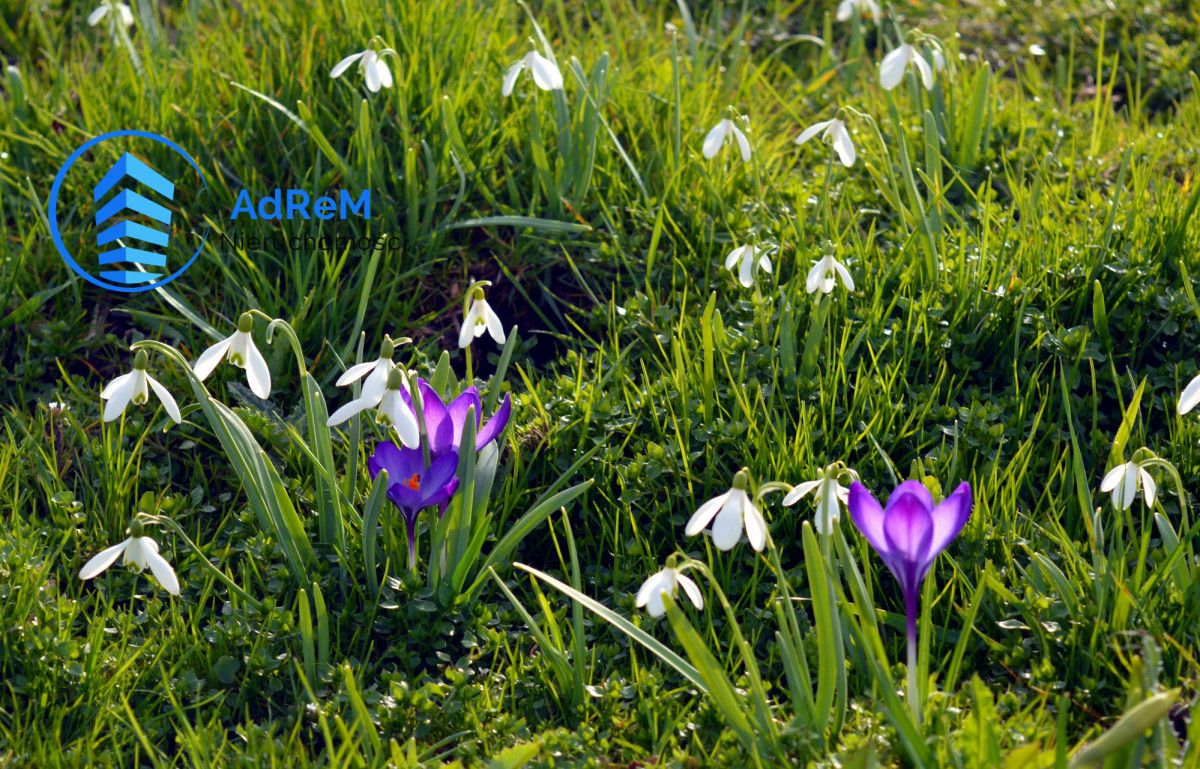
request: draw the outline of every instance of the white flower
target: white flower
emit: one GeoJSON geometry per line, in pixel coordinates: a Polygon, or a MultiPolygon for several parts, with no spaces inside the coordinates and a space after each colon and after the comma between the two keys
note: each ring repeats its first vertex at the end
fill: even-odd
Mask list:
{"type": "Polygon", "coordinates": [[[725,262],[725,269],[738,272],[738,281],[745,287],[749,287],[753,285],[755,265],[768,273],[772,273],[772,264],[765,251],[758,256],[758,251],[754,245],[747,244],[743,246],[736,248],[727,255],[725,262]]]}
{"type": "Polygon", "coordinates": [[[107,16],[112,12],[114,20],[119,18],[121,24],[128,29],[134,25],[134,17],[129,5],[123,2],[113,2],[113,0],[106,0],[94,9],[86,19],[89,26],[96,26],[107,16]]]}
{"type": "Polygon", "coordinates": [[[1101,482],[1100,491],[1112,493],[1112,503],[1117,510],[1128,510],[1136,497],[1140,485],[1146,507],[1153,507],[1157,490],[1156,483],[1147,471],[1137,463],[1131,461],[1117,466],[1108,472],[1101,482]]]}
{"type": "Polygon", "coordinates": [[[124,554],[123,564],[132,570],[139,573],[148,567],[154,576],[167,592],[176,596],[180,595],[180,586],[176,575],[170,564],[159,554],[157,543],[148,536],[133,535],[121,543],[105,549],[88,561],[80,571],[79,577],[84,580],[92,579],[106,570],[124,554]]]}
{"type": "Polygon", "coordinates": [[[881,14],[881,8],[875,0],[842,0],[837,9],[836,17],[838,21],[848,21],[856,10],[860,16],[869,13],[875,22],[879,21],[881,14]]]}
{"type": "Polygon", "coordinates": [[[392,359],[395,348],[395,344],[388,335],[384,340],[381,344],[380,356],[377,360],[360,363],[352,366],[343,373],[336,382],[336,386],[345,387],[366,377],[361,393],[363,397],[386,390],[389,374],[396,366],[392,359]]]}
{"type": "Polygon", "coordinates": [[[1036,57],[1039,56],[1044,56],[1046,53],[1044,47],[1037,43],[1029,44],[1028,50],[1030,54],[1036,57]]]}
{"type": "Polygon", "coordinates": [[[146,372],[147,357],[144,351],[139,350],[135,357],[133,371],[120,376],[108,383],[102,391],[100,397],[108,402],[104,406],[102,418],[104,422],[113,421],[123,413],[130,402],[136,405],[144,405],[148,400],[149,392],[151,388],[162,403],[171,419],[177,423],[181,423],[181,414],[175,400],[166,388],[146,372]]]}
{"type": "Polygon", "coordinates": [[[696,609],[702,610],[704,605],[702,593],[694,581],[672,566],[667,566],[647,578],[637,593],[635,605],[639,608],[646,608],[651,616],[660,617],[666,612],[662,597],[668,594],[674,597],[677,587],[681,587],[696,609]]]}
{"type": "Polygon", "coordinates": [[[339,78],[355,61],[359,62],[359,70],[363,73],[368,89],[373,93],[379,92],[381,88],[391,88],[394,83],[392,73],[383,58],[383,53],[369,48],[362,51],[349,55],[337,63],[330,72],[331,78],[339,78]]]}
{"type": "Polygon", "coordinates": [[[743,161],[749,162],[751,158],[751,147],[747,138],[740,128],[730,119],[726,118],[722,120],[708,132],[704,140],[702,150],[705,157],[712,160],[724,145],[730,136],[734,137],[739,147],[743,161]]]}
{"type": "Polygon", "coordinates": [[[894,88],[900,83],[909,64],[915,65],[925,88],[930,91],[934,85],[933,70],[923,56],[911,44],[903,44],[887,54],[880,63],[880,81],[882,86],[886,91],[894,88]]]}
{"type": "Polygon", "coordinates": [[[472,294],[468,307],[464,314],[463,324],[459,334],[458,343],[460,348],[465,348],[471,344],[473,340],[482,336],[486,330],[497,344],[503,345],[506,341],[506,334],[499,318],[486,300],[481,288],[476,288],[472,294]]]}
{"type": "Polygon", "coordinates": [[[253,325],[252,317],[246,312],[239,320],[237,332],[213,345],[200,355],[193,365],[193,371],[201,381],[206,380],[212,373],[220,362],[227,359],[231,364],[245,370],[250,389],[258,398],[269,399],[271,388],[271,379],[269,369],[264,357],[256,346],[250,332],[253,325]]]}
{"type": "Polygon", "coordinates": [[[856,151],[844,122],[840,119],[836,118],[830,120],[819,122],[804,130],[796,140],[796,144],[803,144],[820,132],[823,139],[831,145],[837,153],[843,165],[848,168],[854,165],[856,158],[856,151]]]}
{"type": "Polygon", "coordinates": [[[1177,408],[1180,415],[1186,414],[1193,410],[1200,402],[1200,376],[1197,376],[1188,384],[1180,395],[1177,408]]]}
{"type": "Polygon", "coordinates": [[[420,430],[412,408],[402,395],[402,388],[406,387],[406,376],[399,367],[395,367],[389,372],[385,389],[370,391],[365,387],[359,398],[350,401],[330,415],[326,426],[333,427],[366,410],[372,409],[376,410],[376,423],[388,427],[392,427],[404,445],[410,448],[417,448],[420,444],[420,430]]]}
{"type": "Polygon", "coordinates": [[[740,539],[744,528],[751,546],[757,551],[763,551],[766,541],[766,521],[746,490],[746,473],[742,470],[735,479],[734,485],[730,490],[707,501],[699,508],[687,523],[685,530],[686,536],[695,536],[712,522],[712,537],[714,545],[720,550],[727,551],[733,548],[740,539]]]}
{"type": "Polygon", "coordinates": [[[520,60],[511,65],[504,74],[502,86],[502,96],[507,97],[512,94],[517,80],[523,70],[528,69],[535,84],[542,90],[546,91],[559,90],[563,89],[563,77],[557,65],[551,60],[535,51],[531,50],[520,60]]]}
{"type": "Polygon", "coordinates": [[[835,472],[828,470],[820,478],[797,485],[783,498],[784,506],[791,506],[815,491],[817,492],[817,516],[815,520],[815,527],[818,532],[825,534],[832,534],[835,522],[840,518],[840,505],[847,505],[849,500],[849,489],[841,485],[835,472]]]}
{"type": "Polygon", "coordinates": [[[827,294],[833,290],[839,277],[848,291],[854,291],[854,282],[847,268],[831,255],[829,254],[816,261],[808,273],[806,279],[806,291],[811,294],[819,290],[827,294]]]}

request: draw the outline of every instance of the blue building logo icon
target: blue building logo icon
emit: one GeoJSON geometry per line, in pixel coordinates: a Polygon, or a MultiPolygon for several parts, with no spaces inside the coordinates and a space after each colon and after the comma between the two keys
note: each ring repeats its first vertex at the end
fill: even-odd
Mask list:
{"type": "MultiPolygon", "coordinates": [[[[94,188],[93,199],[99,207],[94,217],[98,228],[115,217],[131,214],[141,215],[156,225],[152,227],[127,217],[97,233],[97,246],[119,245],[99,254],[99,263],[103,268],[129,263],[164,269],[167,264],[166,254],[146,247],[167,247],[169,243],[172,212],[161,204],[124,185],[127,180],[139,183],[169,202],[174,198],[174,185],[154,169],[133,155],[125,153],[94,188]],[[101,202],[117,185],[122,185],[114,196],[101,206],[101,202]],[[143,245],[131,246],[118,244],[135,241],[143,245]]],[[[148,272],[125,269],[106,269],[99,272],[101,278],[128,285],[152,282],[163,276],[163,272],[148,272]]]]}
{"type": "Polygon", "coordinates": [[[169,139],[149,132],[132,130],[112,132],[93,138],[76,149],[59,170],[51,190],[48,209],[52,238],[62,258],[76,273],[93,284],[116,292],[133,293],[157,288],[178,277],[196,261],[208,237],[208,228],[201,218],[194,222],[181,221],[179,193],[183,189],[193,216],[208,188],[198,164],[183,150],[169,139]],[[64,198],[77,198],[80,183],[91,186],[91,201],[64,198]],[[110,158],[115,152],[121,153],[107,168],[92,157],[104,153],[110,158]],[[145,159],[152,154],[158,159],[157,168],[145,159]],[[114,147],[97,148],[105,142],[118,142],[114,147]],[[180,187],[185,178],[196,183],[180,187]],[[167,172],[163,164],[173,168],[167,172]]]}

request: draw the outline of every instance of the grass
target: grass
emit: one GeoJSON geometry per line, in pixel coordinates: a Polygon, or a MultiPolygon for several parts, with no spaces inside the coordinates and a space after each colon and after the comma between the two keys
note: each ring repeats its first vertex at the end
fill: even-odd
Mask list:
{"type": "MultiPolygon", "coordinates": [[[[1192,495],[1200,478],[1200,425],[1175,411],[1179,392],[1197,373],[1197,168],[1196,18],[1185,2],[900,4],[879,28],[833,21],[834,6],[804,3],[541,3],[141,2],[127,43],[85,23],[90,4],[0,4],[0,47],[9,65],[0,92],[0,383],[4,396],[0,469],[0,766],[641,766],[1066,766],[1080,745],[1166,701],[1105,759],[1107,767],[1200,766],[1200,719],[1193,718],[1200,674],[1200,570],[1192,495]],[[288,344],[262,342],[275,382],[270,401],[259,401],[227,366],[207,383],[264,450],[314,545],[303,580],[257,513],[251,490],[176,367],[152,369],[186,409],[181,427],[147,406],[102,425],[97,392],[130,364],[129,344],[157,338],[192,360],[252,307],[294,326],[314,382],[334,406],[341,363],[370,357],[384,333],[414,337],[401,358],[429,377],[442,359],[461,377],[467,364],[455,344],[465,288],[478,279],[515,338],[505,378],[516,402],[490,501],[486,552],[558,481],[592,486],[532,529],[513,556],[554,583],[505,564],[466,599],[447,598],[391,556],[404,528],[385,504],[380,531],[367,533],[369,443],[333,437],[331,465],[312,462],[317,436],[288,344]],[[210,240],[196,266],[166,289],[123,298],[74,278],[47,237],[46,196],[59,165],[86,138],[123,127],[164,133],[197,157],[211,189],[210,240]],[[976,501],[970,521],[925,582],[920,676],[924,721],[905,722],[904,609],[894,581],[846,516],[830,542],[804,535],[813,504],[762,503],[777,550],[718,552],[707,538],[684,538],[684,522],[745,465],[757,482],[807,480],[841,459],[876,492],[913,477],[945,493],[968,480],[976,501]],[[121,567],[83,584],[79,567],[121,534],[145,493],[252,602],[241,599],[172,533],[157,536],[184,585],[181,599],[121,567]],[[226,220],[239,190],[372,188],[372,218],[312,226],[226,220]],[[652,619],[633,605],[638,586],[672,554],[704,564],[707,607],[652,619]],[[928,94],[912,80],[884,93],[875,66],[903,28],[940,38],[951,64],[928,94]],[[1144,446],[1165,459],[1156,507],[1116,511],[1098,486],[1106,471],[1144,446]],[[333,251],[222,246],[222,236],[281,234],[389,237],[399,248],[333,251]],[[499,97],[502,72],[544,34],[559,62],[566,91],[543,93],[524,74],[512,98],[499,97]],[[370,95],[354,69],[334,81],[329,68],[377,35],[394,50],[395,87],[370,95]],[[846,170],[818,140],[796,148],[798,132],[842,106],[871,117],[847,116],[860,159],[846,170]],[[730,109],[748,117],[754,159],[743,165],[732,146],[705,161],[702,138],[730,109]],[[774,269],[745,289],[722,267],[727,252],[751,240],[770,249],[774,269]],[[809,265],[828,252],[849,266],[857,287],[818,299],[804,290],[809,265]],[[367,580],[364,551],[324,540],[331,509],[353,542],[379,541],[379,563],[367,580]],[[790,684],[801,650],[813,674],[808,696],[790,684]],[[797,608],[795,629],[778,619],[781,595],[797,608]]],[[[499,395],[500,348],[485,338],[472,347],[479,384],[499,395]]]]}

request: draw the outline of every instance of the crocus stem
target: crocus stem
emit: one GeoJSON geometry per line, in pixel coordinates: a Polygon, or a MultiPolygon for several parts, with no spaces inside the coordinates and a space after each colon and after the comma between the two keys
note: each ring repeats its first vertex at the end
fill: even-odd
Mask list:
{"type": "Polygon", "coordinates": [[[917,622],[915,601],[913,601],[907,613],[907,698],[917,726],[921,726],[921,707],[918,694],[918,641],[917,622]]]}
{"type": "Polygon", "coordinates": [[[412,519],[406,520],[407,535],[408,543],[408,566],[410,573],[416,574],[417,570],[417,565],[416,544],[415,540],[416,534],[416,516],[414,515],[412,519]]]}

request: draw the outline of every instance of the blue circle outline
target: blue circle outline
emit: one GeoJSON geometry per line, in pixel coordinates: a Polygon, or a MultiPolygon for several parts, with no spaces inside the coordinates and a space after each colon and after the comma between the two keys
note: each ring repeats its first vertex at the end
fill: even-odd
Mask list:
{"type": "Polygon", "coordinates": [[[66,160],[56,175],[50,191],[48,211],[52,239],[61,256],[76,273],[91,283],[99,287],[123,293],[138,293],[162,286],[178,277],[191,266],[200,254],[210,233],[206,230],[199,246],[193,255],[179,270],[156,282],[139,286],[130,286],[111,284],[92,275],[76,262],[63,242],[57,217],[58,198],[62,184],[68,171],[81,156],[92,147],[104,141],[115,138],[130,137],[146,138],[165,145],[177,153],[194,168],[206,192],[209,188],[200,167],[188,153],[170,139],[151,132],[133,129],[128,129],[104,133],[89,140],[77,148],[66,160]]]}

